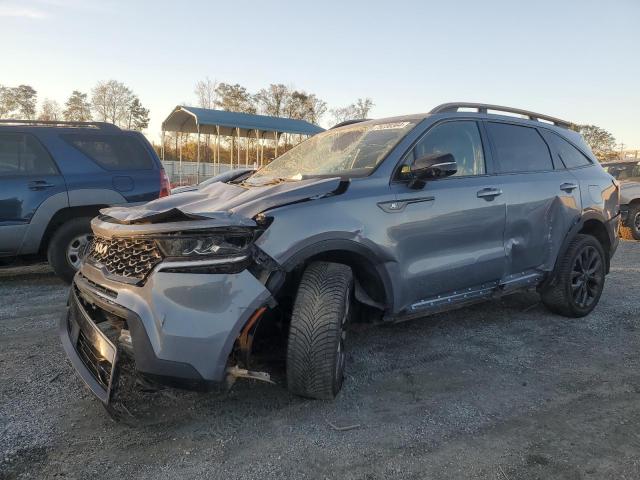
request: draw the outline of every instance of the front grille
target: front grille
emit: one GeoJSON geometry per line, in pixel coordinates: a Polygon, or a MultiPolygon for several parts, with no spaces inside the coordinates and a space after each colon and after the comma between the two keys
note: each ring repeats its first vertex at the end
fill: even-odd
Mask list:
{"type": "Polygon", "coordinates": [[[88,250],[88,259],[103,266],[110,275],[136,280],[143,280],[163,258],[154,240],[142,238],[106,238],[95,236],[88,250]]]}
{"type": "Polygon", "coordinates": [[[96,380],[107,390],[109,387],[113,368],[112,364],[108,360],[104,359],[81,330],[80,329],[76,346],[76,350],[83,363],[90,371],[96,380]]]}

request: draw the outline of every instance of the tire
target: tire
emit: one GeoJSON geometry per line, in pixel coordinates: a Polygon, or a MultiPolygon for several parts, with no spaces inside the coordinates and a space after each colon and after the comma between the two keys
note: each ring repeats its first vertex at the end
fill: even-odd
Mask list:
{"type": "Polygon", "coordinates": [[[347,265],[325,262],[314,262],[307,267],[302,276],[294,303],[288,338],[286,371],[288,388],[292,393],[305,397],[319,399],[332,399],[339,393],[343,382],[345,357],[344,341],[346,336],[346,328],[353,310],[353,277],[351,269],[347,265]]]}
{"type": "Polygon", "coordinates": [[[605,256],[604,251],[600,243],[596,238],[589,235],[578,234],[571,242],[563,257],[559,261],[556,282],[541,294],[544,305],[552,312],[568,317],[578,318],[589,314],[598,303],[604,286],[605,274],[605,256]]]}
{"type": "Polygon", "coordinates": [[[47,250],[47,255],[48,261],[56,274],[67,283],[71,283],[74,275],[75,275],[82,252],[82,245],[77,245],[79,239],[84,238],[86,242],[91,234],[90,217],[82,217],[69,220],[60,226],[55,232],[49,242],[47,250]],[[78,247],[75,256],[72,252],[75,245],[78,247]],[[72,259],[78,259],[78,262],[74,264],[72,259]]]}
{"type": "Polygon", "coordinates": [[[632,238],[636,240],[640,240],[640,205],[634,204],[629,207],[627,223],[627,227],[629,228],[632,238]]]}

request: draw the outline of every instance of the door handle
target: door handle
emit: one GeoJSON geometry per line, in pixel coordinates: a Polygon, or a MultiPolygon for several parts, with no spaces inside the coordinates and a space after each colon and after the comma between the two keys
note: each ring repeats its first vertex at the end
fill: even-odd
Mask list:
{"type": "Polygon", "coordinates": [[[42,189],[54,187],[55,185],[43,180],[35,180],[37,181],[32,181],[28,183],[28,185],[29,189],[34,190],[42,190],[42,189]]]}
{"type": "Polygon", "coordinates": [[[569,193],[578,188],[578,185],[574,183],[564,183],[560,185],[560,189],[564,191],[569,193]]]}
{"type": "Polygon", "coordinates": [[[491,200],[496,197],[502,194],[503,193],[501,189],[493,188],[485,188],[477,192],[477,197],[480,198],[484,198],[488,200],[491,200]]]}

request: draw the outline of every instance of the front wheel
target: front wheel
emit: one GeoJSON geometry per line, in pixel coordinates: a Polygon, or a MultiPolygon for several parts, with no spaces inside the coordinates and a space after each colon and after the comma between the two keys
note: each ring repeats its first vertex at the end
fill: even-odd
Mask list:
{"type": "Polygon", "coordinates": [[[301,396],[319,399],[333,399],[341,389],[344,375],[346,327],[350,319],[353,308],[353,277],[351,269],[345,265],[327,262],[314,262],[307,267],[300,282],[294,304],[289,333],[287,352],[287,379],[288,387],[291,392],[301,396]]]}
{"type": "Polygon", "coordinates": [[[556,281],[553,285],[542,292],[542,301],[549,310],[567,317],[582,317],[590,313],[598,303],[604,286],[605,274],[605,258],[603,249],[598,240],[589,235],[578,234],[571,242],[563,258],[559,259],[559,266],[556,281]]]}

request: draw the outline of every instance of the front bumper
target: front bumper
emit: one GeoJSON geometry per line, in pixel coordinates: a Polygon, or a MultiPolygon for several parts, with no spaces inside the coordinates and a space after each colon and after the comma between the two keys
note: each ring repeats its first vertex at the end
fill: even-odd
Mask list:
{"type": "Polygon", "coordinates": [[[229,355],[242,328],[254,312],[270,300],[272,294],[247,270],[234,274],[198,274],[153,272],[143,286],[128,285],[107,279],[97,268],[85,263],[74,279],[67,309],[60,322],[60,333],[65,350],[75,368],[88,386],[105,404],[109,401],[114,380],[117,376],[118,360],[122,349],[117,340],[104,334],[103,324],[105,317],[121,319],[130,332],[136,371],[173,380],[192,382],[219,382],[224,380],[229,355]]]}

